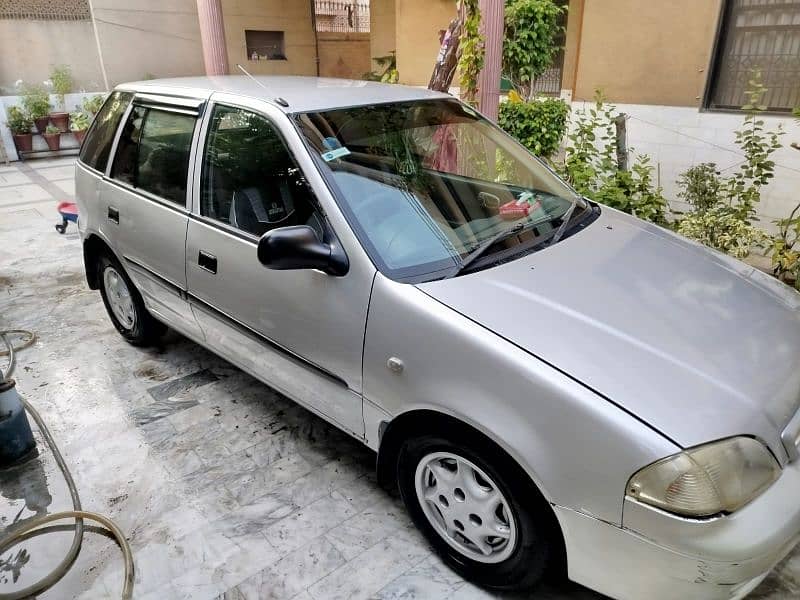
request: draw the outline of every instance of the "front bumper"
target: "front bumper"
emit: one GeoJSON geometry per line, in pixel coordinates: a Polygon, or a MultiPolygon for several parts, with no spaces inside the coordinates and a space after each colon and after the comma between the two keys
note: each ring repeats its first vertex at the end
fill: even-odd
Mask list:
{"type": "Polygon", "coordinates": [[[625,501],[623,528],[563,507],[555,507],[565,538],[570,579],[619,600],[649,598],[656,600],[685,599],[689,598],[723,600],[742,598],[759,584],[779,561],[785,557],[800,540],[800,460],[786,466],[778,480],[759,498],[730,516],[707,520],[683,519],[630,500],[625,501]]]}

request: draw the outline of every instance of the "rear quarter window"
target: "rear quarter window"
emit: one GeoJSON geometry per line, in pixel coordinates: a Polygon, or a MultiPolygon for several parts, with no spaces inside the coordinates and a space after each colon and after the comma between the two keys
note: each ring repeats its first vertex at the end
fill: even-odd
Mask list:
{"type": "Polygon", "coordinates": [[[79,159],[82,163],[104,173],[107,165],[114,136],[123,115],[133,96],[131,92],[113,92],[106,101],[96,117],[81,148],[79,159]]]}

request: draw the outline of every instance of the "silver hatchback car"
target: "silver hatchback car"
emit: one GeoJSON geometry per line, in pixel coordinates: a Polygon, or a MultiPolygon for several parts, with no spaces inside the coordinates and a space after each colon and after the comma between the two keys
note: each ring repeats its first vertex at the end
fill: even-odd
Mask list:
{"type": "Polygon", "coordinates": [[[532,587],[548,569],[564,566],[571,579],[615,598],[743,598],[797,542],[800,531],[800,295],[748,266],[578,195],[546,166],[473,109],[446,95],[401,86],[297,77],[216,77],[151,81],[118,86],[102,108],[81,149],[76,179],[87,280],[102,296],[114,326],[131,344],[151,343],[169,326],[274,387],[376,450],[380,483],[398,488],[416,524],[452,569],[480,585],[499,590],[532,587]]]}

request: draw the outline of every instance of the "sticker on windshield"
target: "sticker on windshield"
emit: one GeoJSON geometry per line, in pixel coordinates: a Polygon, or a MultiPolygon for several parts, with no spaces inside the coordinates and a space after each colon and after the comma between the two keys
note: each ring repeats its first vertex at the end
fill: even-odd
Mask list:
{"type": "Polygon", "coordinates": [[[327,163],[335,159],[351,154],[351,152],[345,147],[341,147],[330,151],[322,153],[322,157],[327,163]]]}

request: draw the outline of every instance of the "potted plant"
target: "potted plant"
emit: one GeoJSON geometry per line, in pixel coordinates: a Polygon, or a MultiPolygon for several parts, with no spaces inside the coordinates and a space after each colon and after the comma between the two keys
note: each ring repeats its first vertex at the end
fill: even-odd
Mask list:
{"type": "Polygon", "coordinates": [[[66,111],[65,96],[72,91],[73,82],[71,72],[69,67],[65,65],[58,65],[53,68],[50,80],[57,102],[57,111],[50,114],[50,119],[60,132],[68,132],[69,115],[66,111]]]}
{"type": "Polygon", "coordinates": [[[21,108],[16,106],[8,107],[7,114],[7,124],[12,133],[15,146],[18,152],[28,152],[32,151],[32,137],[31,128],[33,123],[29,114],[21,108]]]}
{"type": "Polygon", "coordinates": [[[70,129],[79,145],[81,145],[91,122],[88,115],[85,112],[78,111],[70,113],[70,129]]]}
{"type": "Polygon", "coordinates": [[[60,128],[52,124],[47,126],[45,133],[42,134],[44,139],[50,151],[58,151],[60,148],[60,139],[61,133],[60,128]]]}
{"type": "Polygon", "coordinates": [[[103,104],[105,100],[104,95],[100,94],[96,94],[89,97],[85,97],[83,101],[83,107],[84,111],[93,117],[98,113],[103,104]]]}
{"type": "Polygon", "coordinates": [[[52,108],[47,91],[40,85],[28,85],[26,84],[22,86],[21,95],[22,97],[21,102],[23,107],[33,120],[38,133],[43,134],[49,122],[49,114],[52,108]]]}

